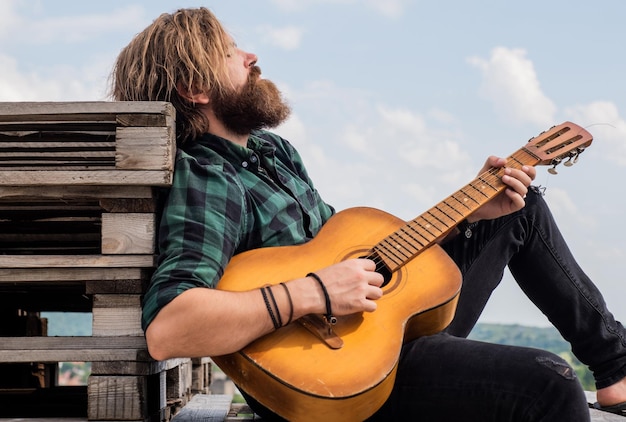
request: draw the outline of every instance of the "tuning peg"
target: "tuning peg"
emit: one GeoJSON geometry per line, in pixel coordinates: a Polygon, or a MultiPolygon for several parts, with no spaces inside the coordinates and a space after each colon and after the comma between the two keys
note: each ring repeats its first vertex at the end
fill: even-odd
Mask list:
{"type": "Polygon", "coordinates": [[[573,166],[577,161],[578,159],[578,153],[576,152],[571,152],[569,155],[568,159],[564,164],[564,166],[569,167],[573,166]]]}
{"type": "Polygon", "coordinates": [[[558,174],[557,169],[556,171],[556,166],[561,163],[562,159],[560,158],[554,158],[551,163],[553,166],[552,168],[548,169],[548,171],[549,173],[554,175],[558,174]]]}
{"type": "Polygon", "coordinates": [[[578,147],[577,150],[576,154],[573,160],[573,162],[574,164],[578,162],[579,157],[586,148],[581,146],[582,147],[578,147]]]}

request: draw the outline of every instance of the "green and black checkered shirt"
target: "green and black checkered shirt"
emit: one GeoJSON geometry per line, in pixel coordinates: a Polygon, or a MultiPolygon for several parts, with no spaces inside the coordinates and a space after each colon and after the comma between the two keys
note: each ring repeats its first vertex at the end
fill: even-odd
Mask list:
{"type": "Polygon", "coordinates": [[[160,224],[158,264],[143,302],[143,323],[144,330],[163,306],[188,289],[199,287],[215,287],[232,255],[258,247],[301,244],[314,237],[334,212],[333,208],[323,202],[308,176],[299,154],[287,141],[270,132],[257,131],[250,136],[246,148],[209,134],[184,144],[177,152],[174,180],[165,203],[160,224]]]}

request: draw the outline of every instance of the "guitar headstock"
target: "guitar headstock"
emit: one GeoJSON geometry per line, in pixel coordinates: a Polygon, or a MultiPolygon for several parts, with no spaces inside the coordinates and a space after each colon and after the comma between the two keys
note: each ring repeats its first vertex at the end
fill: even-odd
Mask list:
{"type": "Polygon", "coordinates": [[[557,126],[555,126],[531,139],[524,148],[539,160],[538,165],[552,165],[550,173],[556,174],[555,167],[565,159],[568,159],[563,165],[570,166],[577,161],[580,154],[592,143],[593,137],[587,130],[571,122],[565,122],[557,126]]]}

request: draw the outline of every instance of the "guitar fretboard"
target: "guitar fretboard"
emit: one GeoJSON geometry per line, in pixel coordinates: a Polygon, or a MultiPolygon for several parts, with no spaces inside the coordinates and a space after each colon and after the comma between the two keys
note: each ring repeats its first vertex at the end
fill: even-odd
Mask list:
{"type": "MultiPolygon", "coordinates": [[[[395,271],[437,241],[442,238],[477,209],[492,199],[507,187],[501,180],[505,169],[492,167],[468,184],[382,240],[372,249],[390,271],[395,271]]],[[[536,165],[539,161],[538,157],[525,148],[522,148],[507,158],[507,167],[519,169],[525,165],[536,165]]]]}

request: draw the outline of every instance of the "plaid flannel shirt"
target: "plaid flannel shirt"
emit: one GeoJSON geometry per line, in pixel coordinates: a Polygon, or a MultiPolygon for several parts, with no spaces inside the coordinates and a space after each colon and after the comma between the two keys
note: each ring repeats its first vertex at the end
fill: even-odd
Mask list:
{"type": "Polygon", "coordinates": [[[157,267],[143,301],[143,314],[142,323],[144,330],[163,307],[184,291],[197,287],[215,287],[233,254],[260,247],[299,244],[313,238],[334,212],[333,208],[323,202],[308,176],[299,154],[287,141],[274,134],[264,131],[255,131],[249,138],[247,147],[243,147],[208,133],[199,139],[189,141],[178,149],[173,184],[167,196],[161,216],[158,241],[159,251],[157,267]]]}

